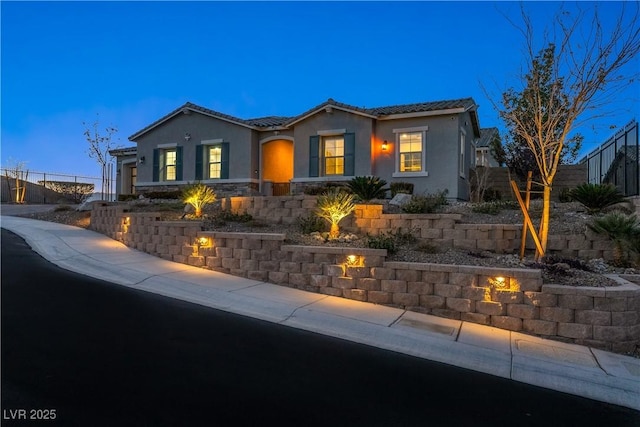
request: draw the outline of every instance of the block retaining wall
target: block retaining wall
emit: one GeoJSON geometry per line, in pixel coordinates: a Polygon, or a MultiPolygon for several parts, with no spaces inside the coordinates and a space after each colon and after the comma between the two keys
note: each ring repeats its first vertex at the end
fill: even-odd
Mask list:
{"type": "Polygon", "coordinates": [[[540,270],[496,268],[418,263],[386,262],[386,250],[336,247],[286,245],[283,234],[210,232],[201,230],[201,223],[197,221],[160,221],[159,213],[126,213],[119,205],[103,206],[95,205],[91,217],[91,228],[136,249],[173,261],[244,277],[329,295],[401,308],[448,318],[462,320],[618,352],[632,352],[640,342],[640,286],[618,277],[613,277],[621,283],[618,287],[581,287],[543,284],[540,270]],[[357,255],[355,266],[349,255],[357,255]]]}
{"type": "MultiPolygon", "coordinates": [[[[416,238],[433,244],[441,248],[454,248],[477,251],[486,250],[498,253],[517,253],[520,249],[522,225],[506,224],[461,224],[462,214],[391,214],[383,213],[383,206],[358,204],[354,212],[340,223],[341,229],[355,233],[375,235],[400,230],[411,232],[416,238]]],[[[294,196],[264,197],[232,197],[223,200],[223,208],[238,213],[246,212],[255,218],[270,223],[295,224],[298,217],[306,217],[312,214],[316,206],[316,198],[312,196],[294,196]]],[[[587,229],[584,233],[571,235],[550,235],[548,241],[548,251],[553,254],[584,259],[604,258],[611,261],[614,256],[613,245],[609,240],[587,229]]],[[[529,235],[525,245],[530,252],[536,250],[533,241],[529,235]]]]}

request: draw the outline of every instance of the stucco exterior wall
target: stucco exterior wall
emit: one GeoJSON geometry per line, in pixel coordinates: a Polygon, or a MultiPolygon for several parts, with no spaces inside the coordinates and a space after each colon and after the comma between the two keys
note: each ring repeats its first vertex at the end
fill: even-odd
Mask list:
{"type": "Polygon", "coordinates": [[[335,109],[331,113],[323,112],[318,113],[296,124],[294,128],[294,179],[323,181],[328,179],[342,179],[336,176],[315,178],[309,179],[309,138],[314,135],[318,135],[318,131],[341,129],[346,129],[346,133],[355,133],[355,163],[354,171],[356,176],[371,175],[372,171],[371,141],[373,133],[373,119],[335,109]]]}
{"type": "MultiPolygon", "coordinates": [[[[174,143],[183,148],[183,183],[195,180],[195,170],[196,148],[201,146],[201,141],[216,139],[221,139],[225,142],[229,142],[229,179],[257,179],[254,173],[258,165],[257,153],[258,139],[257,132],[245,127],[192,112],[188,114],[181,113],[137,139],[138,158],[145,157],[145,163],[138,166],[138,184],[143,185],[154,185],[153,178],[153,151],[160,144],[167,144],[174,143]],[[185,133],[192,135],[189,141],[185,140],[185,133]]],[[[177,184],[181,182],[166,182],[163,184],[177,184]]]]}

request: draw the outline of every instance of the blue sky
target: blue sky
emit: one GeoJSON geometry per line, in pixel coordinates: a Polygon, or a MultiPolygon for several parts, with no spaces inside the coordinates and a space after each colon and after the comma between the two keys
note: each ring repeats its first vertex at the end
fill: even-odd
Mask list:
{"type": "MultiPolygon", "coordinates": [[[[102,126],[113,125],[119,128],[117,145],[130,147],[129,136],[187,101],[244,119],[271,115],[294,116],[330,98],[355,106],[368,107],[472,97],[478,104],[481,127],[503,126],[481,87],[482,83],[497,100],[504,89],[518,84],[515,78],[521,70],[523,39],[505,16],[519,22],[520,4],[512,2],[279,2],[1,2],[1,109],[2,167],[11,161],[25,161],[29,170],[99,176],[99,166],[88,157],[83,122],[93,122],[99,113],[102,126]]],[[[612,126],[622,127],[640,112],[640,92],[638,83],[619,96],[615,114],[579,130],[585,135],[585,154],[614,134],[612,126]]],[[[531,14],[535,29],[540,31],[549,23],[560,2],[526,2],[525,7],[531,14]]],[[[605,25],[620,12],[621,2],[600,3],[605,25]]],[[[638,58],[629,66],[637,72],[640,68],[638,58]]],[[[578,7],[591,7],[593,3],[581,2],[578,7]]],[[[577,4],[569,3],[564,6],[571,11],[577,4]]]]}

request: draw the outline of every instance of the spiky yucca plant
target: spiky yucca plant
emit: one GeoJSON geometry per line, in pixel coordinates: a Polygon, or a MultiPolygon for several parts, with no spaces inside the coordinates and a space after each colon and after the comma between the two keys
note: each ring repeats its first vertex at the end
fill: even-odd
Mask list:
{"type": "Polygon", "coordinates": [[[201,183],[192,183],[183,188],[182,193],[182,199],[184,203],[191,205],[194,209],[194,213],[195,217],[200,218],[202,215],[202,209],[207,205],[216,202],[216,196],[213,189],[201,183]]]}
{"type": "Polygon", "coordinates": [[[343,218],[347,216],[355,209],[355,205],[353,201],[354,195],[341,190],[337,188],[334,188],[318,196],[317,203],[316,215],[328,221],[331,226],[329,236],[330,239],[338,238],[340,233],[339,228],[339,223],[343,218]]]}
{"type": "Polygon", "coordinates": [[[356,176],[347,184],[349,189],[363,202],[367,202],[373,199],[377,199],[384,198],[387,190],[383,188],[387,183],[386,181],[374,176],[356,176]]]}
{"type": "Polygon", "coordinates": [[[578,186],[569,192],[570,198],[584,205],[590,213],[597,213],[608,207],[612,206],[625,201],[624,195],[614,186],[610,184],[597,184],[585,183],[578,186]]]}
{"type": "Polygon", "coordinates": [[[640,223],[635,215],[627,215],[617,212],[613,212],[604,216],[596,218],[587,226],[596,233],[605,235],[614,242],[614,264],[621,266],[628,264],[628,254],[630,250],[634,248],[634,244],[640,236],[640,223]]]}

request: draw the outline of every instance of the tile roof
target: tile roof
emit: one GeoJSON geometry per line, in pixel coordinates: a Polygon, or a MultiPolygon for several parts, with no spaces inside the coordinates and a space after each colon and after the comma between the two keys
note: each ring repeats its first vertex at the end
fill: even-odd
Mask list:
{"type": "Polygon", "coordinates": [[[251,128],[287,127],[297,122],[321,109],[332,107],[357,113],[373,118],[399,114],[415,113],[462,108],[466,110],[470,110],[477,106],[472,98],[467,98],[429,102],[368,108],[359,107],[339,102],[329,98],[328,100],[294,117],[276,116],[271,116],[249,119],[244,119],[222,113],[188,102],[132,135],[129,140],[134,140],[155,127],[170,119],[178,114],[192,110],[251,128]]]}
{"type": "Polygon", "coordinates": [[[480,139],[476,142],[476,147],[489,147],[491,140],[496,136],[500,137],[498,128],[494,127],[489,128],[484,128],[480,129],[480,139]]]}
{"type": "Polygon", "coordinates": [[[453,109],[459,108],[470,109],[476,106],[475,101],[471,98],[462,98],[462,99],[417,103],[412,104],[396,105],[381,107],[367,109],[370,115],[383,116],[395,114],[404,114],[409,113],[433,111],[453,109]]]}

